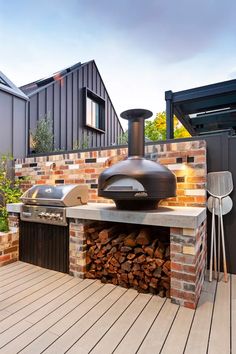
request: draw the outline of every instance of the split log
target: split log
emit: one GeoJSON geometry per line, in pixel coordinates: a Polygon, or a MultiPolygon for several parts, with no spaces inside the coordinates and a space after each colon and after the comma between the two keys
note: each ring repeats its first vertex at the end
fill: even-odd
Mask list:
{"type": "Polygon", "coordinates": [[[139,263],[142,263],[146,261],[146,256],[143,254],[141,255],[137,258],[137,262],[139,263]]]}
{"type": "Polygon", "coordinates": [[[145,229],[141,229],[136,239],[136,243],[140,245],[148,245],[151,241],[151,234],[150,229],[146,228],[145,229]]]}
{"type": "Polygon", "coordinates": [[[169,294],[170,284],[170,270],[171,266],[168,254],[169,250],[169,244],[164,237],[156,239],[152,239],[153,231],[151,227],[135,229],[128,228],[122,229],[121,225],[103,224],[91,224],[87,230],[87,247],[86,260],[87,270],[86,277],[93,279],[101,279],[102,281],[125,287],[132,287],[141,292],[149,292],[163,296],[169,294]],[[127,230],[126,234],[121,231],[127,230]]]}
{"type": "Polygon", "coordinates": [[[121,264],[121,269],[127,272],[130,272],[132,264],[132,262],[131,261],[127,261],[121,264]]]}
{"type": "Polygon", "coordinates": [[[148,288],[148,284],[147,284],[141,280],[139,282],[139,287],[144,290],[147,290],[148,288]]]}
{"type": "Polygon", "coordinates": [[[136,254],[140,254],[144,253],[144,251],[141,247],[138,247],[134,248],[134,253],[136,254]]]}
{"type": "Polygon", "coordinates": [[[141,269],[141,268],[140,264],[137,263],[133,265],[132,270],[132,271],[136,271],[141,269]]]}
{"type": "Polygon", "coordinates": [[[144,248],[145,253],[146,253],[152,258],[154,256],[154,252],[156,247],[156,245],[158,242],[158,240],[154,240],[151,245],[149,245],[145,247],[144,248]]]}
{"type": "Polygon", "coordinates": [[[156,248],[154,255],[155,258],[163,259],[164,257],[164,250],[162,248],[158,247],[159,248],[156,248]]]}
{"type": "Polygon", "coordinates": [[[133,247],[137,246],[136,245],[136,239],[138,232],[136,231],[134,231],[131,233],[126,237],[125,236],[124,242],[124,246],[133,247]]]}
{"type": "Polygon", "coordinates": [[[86,228],[86,232],[90,234],[94,234],[98,233],[97,234],[106,227],[105,225],[107,224],[103,223],[99,222],[101,223],[97,223],[90,225],[90,226],[87,230],[86,228]]]}
{"type": "Polygon", "coordinates": [[[120,245],[122,243],[126,236],[126,234],[122,233],[124,234],[121,234],[116,238],[112,240],[112,246],[120,245]]]}
{"type": "Polygon", "coordinates": [[[113,226],[108,229],[103,229],[103,230],[99,232],[98,236],[101,243],[106,243],[109,238],[111,238],[111,237],[116,235],[119,231],[120,227],[119,225],[114,225],[116,226],[113,226]]]}
{"type": "Polygon", "coordinates": [[[120,249],[121,252],[123,253],[127,253],[133,250],[131,249],[133,248],[126,246],[122,246],[120,249]]]}
{"type": "Polygon", "coordinates": [[[133,253],[129,253],[127,256],[128,259],[131,260],[135,258],[137,256],[133,253]]]}
{"type": "Polygon", "coordinates": [[[117,261],[115,257],[112,257],[110,261],[110,263],[114,266],[119,268],[120,267],[120,263],[117,261]]]}

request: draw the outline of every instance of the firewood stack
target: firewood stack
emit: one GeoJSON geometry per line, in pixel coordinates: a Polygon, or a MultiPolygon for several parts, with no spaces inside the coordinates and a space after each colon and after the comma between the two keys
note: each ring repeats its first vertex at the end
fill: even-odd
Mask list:
{"type": "Polygon", "coordinates": [[[149,292],[160,295],[162,297],[166,296],[169,297],[170,283],[170,251],[169,230],[164,228],[146,227],[142,227],[138,225],[106,223],[98,222],[88,226],[86,231],[87,247],[86,259],[87,265],[86,278],[99,279],[105,283],[110,283],[128,288],[130,287],[134,288],[140,292],[149,292]]]}

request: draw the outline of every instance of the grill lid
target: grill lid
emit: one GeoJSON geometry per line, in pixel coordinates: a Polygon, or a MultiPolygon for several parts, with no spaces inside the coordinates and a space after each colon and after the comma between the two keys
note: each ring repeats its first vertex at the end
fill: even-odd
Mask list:
{"type": "Polygon", "coordinates": [[[22,195],[21,199],[24,204],[38,205],[61,206],[67,207],[74,206],[82,204],[86,204],[88,201],[88,186],[84,184],[69,184],[67,185],[35,185],[29,189],[22,195]]]}

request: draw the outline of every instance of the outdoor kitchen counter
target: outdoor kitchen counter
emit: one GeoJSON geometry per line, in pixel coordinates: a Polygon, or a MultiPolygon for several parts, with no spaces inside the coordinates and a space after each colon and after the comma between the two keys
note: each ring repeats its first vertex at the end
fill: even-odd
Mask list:
{"type": "MultiPolygon", "coordinates": [[[[186,228],[196,228],[206,219],[206,209],[199,207],[160,207],[156,210],[137,211],[117,210],[113,204],[103,203],[89,203],[86,205],[66,208],[66,215],[68,218],[92,220],[117,222],[150,225],[186,228]]],[[[22,203],[16,203],[14,204],[8,204],[7,207],[8,212],[16,213],[20,213],[22,203]]]]}
{"type": "Polygon", "coordinates": [[[161,207],[156,210],[137,211],[117,210],[113,204],[103,203],[88,203],[87,205],[72,207],[68,207],[66,211],[66,215],[68,218],[81,219],[116,222],[161,226],[181,228],[189,228],[194,229],[199,227],[206,218],[206,209],[199,207],[161,207]]]}

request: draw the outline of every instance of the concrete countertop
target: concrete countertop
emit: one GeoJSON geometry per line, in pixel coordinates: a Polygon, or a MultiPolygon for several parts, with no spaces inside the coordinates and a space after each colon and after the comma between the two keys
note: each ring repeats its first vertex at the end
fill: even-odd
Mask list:
{"type": "Polygon", "coordinates": [[[156,210],[148,211],[137,211],[117,210],[113,204],[103,203],[89,203],[86,205],[67,208],[66,213],[67,217],[71,218],[104,221],[119,222],[148,225],[172,227],[189,228],[195,229],[206,219],[206,209],[199,207],[161,207],[156,210]]]}
{"type": "MultiPolygon", "coordinates": [[[[199,207],[161,207],[156,210],[148,211],[137,211],[117,210],[113,204],[103,203],[89,203],[86,205],[71,207],[66,208],[66,215],[68,218],[83,219],[103,221],[120,222],[137,224],[172,227],[189,228],[196,228],[206,219],[206,209],[199,207]]],[[[20,213],[22,203],[16,203],[12,204],[8,204],[7,207],[8,212],[20,213]]]]}
{"type": "Polygon", "coordinates": [[[10,203],[12,204],[7,204],[7,211],[9,212],[16,213],[20,213],[21,209],[21,206],[24,204],[22,203],[10,203]]]}

